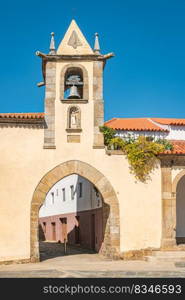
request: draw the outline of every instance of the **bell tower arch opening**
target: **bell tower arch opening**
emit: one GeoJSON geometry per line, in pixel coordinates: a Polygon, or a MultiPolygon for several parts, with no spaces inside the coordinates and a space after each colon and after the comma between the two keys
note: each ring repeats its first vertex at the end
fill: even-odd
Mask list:
{"type": "Polygon", "coordinates": [[[88,72],[84,65],[81,64],[76,62],[74,62],[66,65],[62,68],[60,76],[60,99],[63,100],[71,99],[74,100],[89,100],[89,79],[88,72]]]}
{"type": "Polygon", "coordinates": [[[83,99],[83,73],[81,68],[77,67],[71,67],[67,69],[67,70],[64,77],[64,99],[83,99]]]}

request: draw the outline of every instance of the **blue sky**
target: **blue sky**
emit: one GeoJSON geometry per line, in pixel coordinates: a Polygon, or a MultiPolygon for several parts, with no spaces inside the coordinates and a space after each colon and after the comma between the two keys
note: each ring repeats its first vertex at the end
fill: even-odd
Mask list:
{"type": "Polygon", "coordinates": [[[92,46],[94,42],[94,33],[99,32],[102,54],[113,51],[117,56],[108,61],[105,69],[104,82],[105,120],[115,117],[164,117],[185,118],[185,0],[115,0],[111,2],[103,0],[98,2],[90,2],[83,0],[74,1],[44,0],[21,1],[1,1],[0,14],[0,22],[1,34],[0,53],[1,57],[0,66],[0,73],[1,103],[0,112],[39,112],[44,110],[44,88],[39,88],[35,85],[42,80],[41,65],[41,60],[35,56],[35,51],[39,50],[47,53],[49,48],[50,32],[54,31],[57,46],[62,38],[72,18],[75,18],[82,31],[92,46]]]}

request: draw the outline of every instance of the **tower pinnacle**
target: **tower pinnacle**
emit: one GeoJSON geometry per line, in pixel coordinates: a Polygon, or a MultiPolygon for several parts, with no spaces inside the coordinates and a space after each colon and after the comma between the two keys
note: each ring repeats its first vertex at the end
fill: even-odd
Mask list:
{"type": "Polygon", "coordinates": [[[51,55],[55,55],[56,53],[55,47],[54,32],[53,33],[52,31],[51,36],[50,49],[49,47],[50,51],[49,54],[51,55]]]}
{"type": "Polygon", "coordinates": [[[98,33],[95,33],[95,37],[94,50],[95,55],[96,54],[100,54],[100,48],[99,41],[99,37],[98,33]]]}

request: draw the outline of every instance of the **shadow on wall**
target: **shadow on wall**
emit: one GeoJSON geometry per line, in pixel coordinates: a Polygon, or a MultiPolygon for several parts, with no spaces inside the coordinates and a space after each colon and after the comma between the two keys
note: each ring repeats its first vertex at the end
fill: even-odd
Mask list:
{"type": "Polygon", "coordinates": [[[45,236],[44,231],[41,224],[39,224],[39,241],[45,241],[45,236]]]}

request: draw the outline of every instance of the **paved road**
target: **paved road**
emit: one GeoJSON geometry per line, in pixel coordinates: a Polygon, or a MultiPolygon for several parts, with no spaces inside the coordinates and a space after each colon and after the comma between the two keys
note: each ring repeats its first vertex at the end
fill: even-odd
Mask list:
{"type": "Polygon", "coordinates": [[[52,243],[41,243],[40,249],[41,253],[41,262],[39,263],[4,265],[0,265],[0,278],[10,278],[14,277],[19,278],[35,278],[39,277],[46,278],[92,278],[109,277],[114,278],[155,277],[162,277],[169,278],[178,277],[185,278],[185,263],[181,261],[175,263],[173,262],[162,262],[158,265],[153,262],[139,261],[128,261],[118,260],[114,261],[103,257],[95,253],[81,249],[77,247],[69,247],[67,255],[64,255],[63,249],[63,245],[52,243]]]}
{"type": "Polygon", "coordinates": [[[62,272],[55,269],[49,269],[47,270],[43,270],[25,271],[27,270],[21,271],[0,271],[0,278],[185,278],[185,270],[184,272],[180,272],[170,271],[172,272],[164,271],[136,271],[138,272],[130,271],[118,271],[118,270],[113,272],[111,271],[76,271],[70,270],[62,272]]]}

